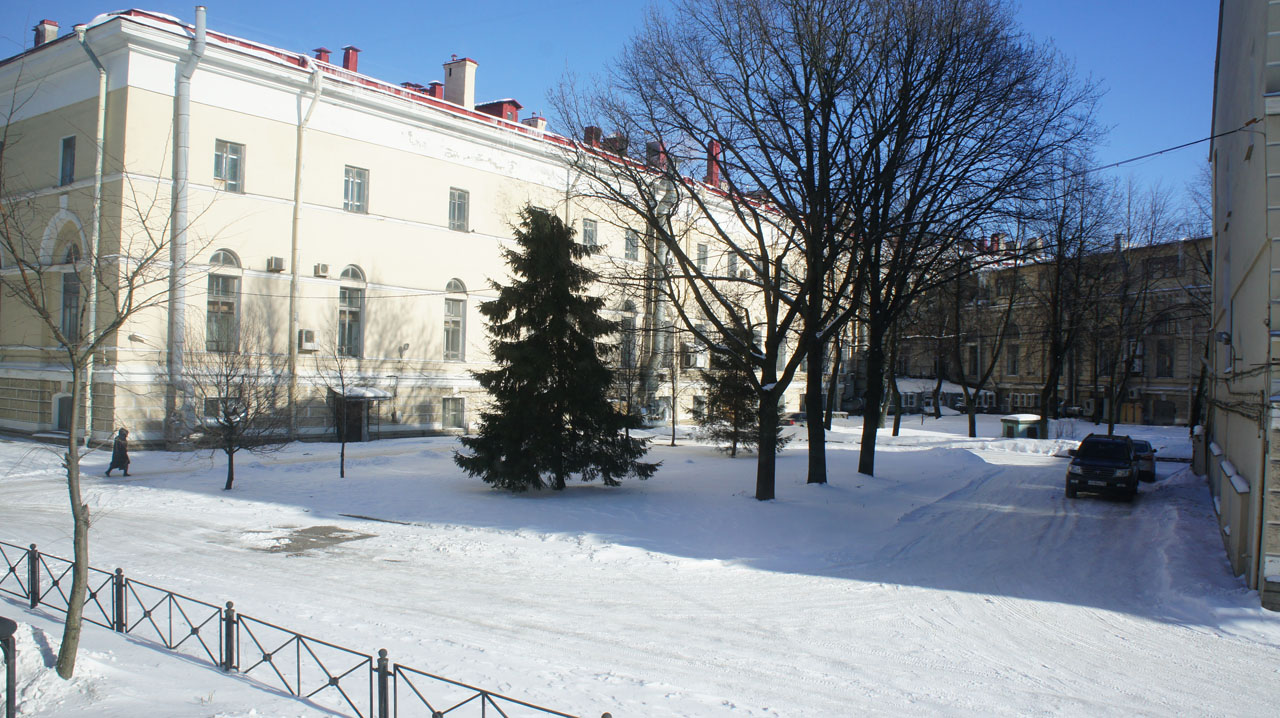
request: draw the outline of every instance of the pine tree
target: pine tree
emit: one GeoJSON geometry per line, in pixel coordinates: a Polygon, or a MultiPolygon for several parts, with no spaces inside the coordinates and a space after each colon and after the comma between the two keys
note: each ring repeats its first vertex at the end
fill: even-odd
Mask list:
{"type": "Polygon", "coordinates": [[[646,442],[623,433],[637,425],[635,418],[617,411],[607,398],[614,377],[603,359],[612,348],[603,338],[618,331],[619,325],[600,316],[605,300],[584,294],[597,275],[579,263],[592,249],[573,243],[573,230],[547,211],[526,206],[514,236],[520,248],[503,252],[514,281],[505,286],[490,282],[498,297],[479,308],[489,322],[490,346],[496,369],[474,373],[493,401],[481,414],[478,435],[460,439],[468,453],[455,452],[455,462],[471,476],[478,476],[494,487],[515,491],[547,487],[562,490],[568,477],[576,475],[586,482],[599,477],[606,485],[617,486],[622,476],[651,477],[659,464],[639,461],[647,451],[646,442]]]}
{"type": "MultiPolygon", "coordinates": [[[[706,407],[693,409],[693,418],[702,428],[702,437],[716,444],[732,457],[736,457],[739,451],[752,452],[758,443],[758,409],[759,393],[752,384],[751,369],[732,356],[721,352],[712,352],[709,369],[700,373],[706,389],[706,407]]],[[[782,428],[779,424],[777,448],[780,452],[789,439],[781,436],[782,428]]]]}

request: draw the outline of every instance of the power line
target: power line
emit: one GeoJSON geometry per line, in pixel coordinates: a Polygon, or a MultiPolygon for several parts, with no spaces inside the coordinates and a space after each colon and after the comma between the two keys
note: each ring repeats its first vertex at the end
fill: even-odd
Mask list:
{"type": "Polygon", "coordinates": [[[1080,171],[1071,176],[1081,176],[1103,170],[1114,168],[1189,147],[1194,145],[1213,140],[1246,130],[1251,125],[1259,123],[1262,119],[1254,117],[1238,128],[1174,146],[1151,152],[1109,164],[1080,171]]]}

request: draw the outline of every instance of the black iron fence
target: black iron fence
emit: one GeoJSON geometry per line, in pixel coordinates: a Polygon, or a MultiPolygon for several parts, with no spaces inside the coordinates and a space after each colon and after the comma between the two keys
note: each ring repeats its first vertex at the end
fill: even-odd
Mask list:
{"type": "MultiPolygon", "coordinates": [[[[221,607],[127,577],[121,568],[111,572],[90,567],[84,621],[161,645],[166,649],[311,702],[334,713],[359,718],[462,718],[471,716],[513,718],[577,717],[389,661],[385,648],[374,657],[239,613],[230,601],[221,607]]],[[[0,592],[26,601],[32,610],[40,606],[66,613],[71,585],[72,561],[38,551],[36,544],[24,547],[0,541],[0,558],[4,572],[0,579],[0,592]]]]}

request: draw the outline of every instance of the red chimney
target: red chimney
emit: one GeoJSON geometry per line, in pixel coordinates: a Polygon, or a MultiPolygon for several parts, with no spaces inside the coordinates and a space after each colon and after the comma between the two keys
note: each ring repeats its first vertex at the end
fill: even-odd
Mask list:
{"type": "Polygon", "coordinates": [[[602,128],[595,126],[588,126],[584,128],[584,143],[591,147],[596,148],[600,147],[603,135],[602,128]]]}
{"type": "Polygon", "coordinates": [[[711,140],[708,144],[706,183],[718,188],[721,184],[721,160],[722,146],[717,140],[711,140]]]}
{"type": "Polygon", "coordinates": [[[324,47],[314,48],[315,59],[329,64],[331,62],[330,57],[331,51],[327,48],[324,47]]]}
{"type": "Polygon", "coordinates": [[[38,47],[57,39],[59,24],[51,19],[44,19],[33,28],[35,35],[33,47],[38,47]]]}
{"type": "Polygon", "coordinates": [[[646,142],[646,165],[665,170],[667,167],[667,153],[664,142],[656,141],[646,142]]]}
{"type": "Polygon", "coordinates": [[[444,95],[444,83],[440,81],[433,81],[428,84],[426,91],[426,94],[431,97],[439,99],[443,99],[444,95]]]}
{"type": "Polygon", "coordinates": [[[344,52],[342,65],[344,69],[353,72],[357,72],[358,56],[360,49],[350,45],[342,48],[344,52]]]}

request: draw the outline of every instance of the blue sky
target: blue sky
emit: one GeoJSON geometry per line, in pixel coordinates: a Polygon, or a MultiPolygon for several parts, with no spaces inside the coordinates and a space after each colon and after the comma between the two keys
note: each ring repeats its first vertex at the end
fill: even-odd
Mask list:
{"type": "MultiPolygon", "coordinates": [[[[465,3],[314,0],[306,3],[234,0],[206,0],[210,28],[295,51],[354,45],[361,48],[360,71],[385,80],[427,82],[441,78],[441,66],[453,53],[478,60],[477,101],[514,97],[524,105],[523,117],[532,112],[551,113],[545,94],[568,70],[587,76],[614,58],[640,21],[649,0],[485,1],[465,3]]],[[[1027,33],[1050,42],[1075,63],[1079,73],[1099,80],[1107,91],[1100,108],[1101,119],[1111,132],[1097,154],[1103,165],[1207,136],[1209,132],[1218,3],[1206,0],[1024,0],[1017,14],[1027,33]]],[[[59,21],[63,33],[103,12],[122,8],[121,0],[3,0],[0,4],[0,56],[6,57],[32,45],[31,27],[43,17],[59,21]]],[[[1133,176],[1144,183],[1159,183],[1180,193],[1206,159],[1207,143],[1122,168],[1118,176],[1133,176]]],[[[138,0],[138,7],[193,20],[195,1],[138,0]]]]}

